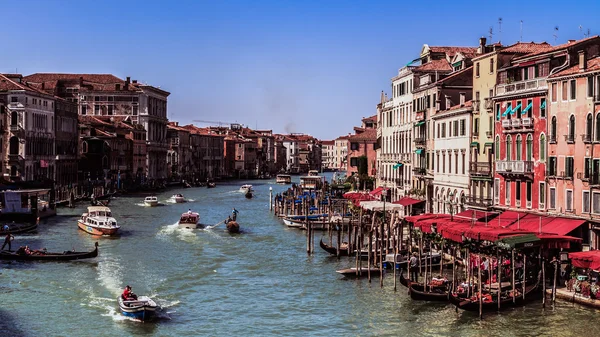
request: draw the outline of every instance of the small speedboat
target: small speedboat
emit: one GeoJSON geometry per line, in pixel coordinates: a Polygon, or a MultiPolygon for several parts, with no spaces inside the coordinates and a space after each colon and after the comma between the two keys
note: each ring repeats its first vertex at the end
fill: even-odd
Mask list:
{"type": "Polygon", "coordinates": [[[172,200],[173,200],[177,203],[182,203],[187,202],[182,194],[175,194],[172,196],[172,200]]]}
{"type": "Polygon", "coordinates": [[[146,296],[140,296],[135,300],[125,300],[122,296],[118,296],[118,303],[121,311],[124,316],[132,317],[144,321],[153,318],[158,307],[154,300],[146,296]]]}
{"type": "Polygon", "coordinates": [[[239,191],[245,193],[252,192],[253,190],[253,186],[249,184],[246,184],[241,186],[239,191]]]}
{"type": "Polygon", "coordinates": [[[156,196],[149,196],[144,199],[144,204],[147,206],[153,207],[158,205],[158,200],[156,196]]]}
{"type": "Polygon", "coordinates": [[[179,227],[182,228],[194,229],[198,227],[199,218],[200,218],[198,213],[190,211],[189,211],[182,214],[178,223],[179,227]]]}

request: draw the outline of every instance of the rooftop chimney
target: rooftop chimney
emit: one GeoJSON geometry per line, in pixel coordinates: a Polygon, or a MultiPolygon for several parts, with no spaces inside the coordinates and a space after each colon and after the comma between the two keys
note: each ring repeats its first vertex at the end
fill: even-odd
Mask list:
{"type": "Polygon", "coordinates": [[[131,81],[130,77],[128,77],[130,76],[126,77],[126,83],[130,83],[131,81]]]}
{"type": "Polygon", "coordinates": [[[45,82],[42,82],[41,85],[41,89],[44,90],[45,90],[45,82]]]}
{"type": "Polygon", "coordinates": [[[115,85],[115,90],[118,91],[121,89],[121,85],[118,83],[116,84],[115,85]]]}
{"type": "Polygon", "coordinates": [[[466,96],[465,92],[460,92],[459,94],[460,100],[460,104],[462,107],[465,103],[465,94],[466,96]]]}
{"type": "Polygon", "coordinates": [[[485,53],[486,39],[485,37],[481,37],[479,40],[479,53],[481,54],[485,53]]]}
{"type": "Polygon", "coordinates": [[[82,86],[83,86],[83,78],[84,77],[80,76],[79,81],[79,85],[82,86]]]}
{"type": "Polygon", "coordinates": [[[577,41],[573,39],[569,39],[571,40],[568,40],[569,45],[570,44],[575,42],[577,41]]]}
{"type": "Polygon", "coordinates": [[[587,67],[586,52],[585,50],[581,50],[578,55],[579,57],[579,70],[581,71],[585,71],[587,67]]]}
{"type": "Polygon", "coordinates": [[[132,82],[133,84],[137,84],[139,82],[137,80],[133,80],[132,82]]]}

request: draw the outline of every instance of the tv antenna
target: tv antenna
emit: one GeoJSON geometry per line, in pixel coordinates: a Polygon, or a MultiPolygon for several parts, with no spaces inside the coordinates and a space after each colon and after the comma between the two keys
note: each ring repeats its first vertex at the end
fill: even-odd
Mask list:
{"type": "Polygon", "coordinates": [[[558,35],[559,28],[560,27],[556,26],[554,28],[555,33],[553,34],[555,42],[554,40],[555,44],[556,43],[558,35]]]}
{"type": "Polygon", "coordinates": [[[520,38],[519,42],[522,42],[523,28],[523,20],[520,20],[520,38]]]}
{"type": "Polygon", "coordinates": [[[490,43],[493,43],[493,27],[490,27],[489,29],[489,33],[490,43]]]}
{"type": "Polygon", "coordinates": [[[582,32],[582,36],[585,37],[585,33],[583,33],[583,29],[582,25],[579,25],[579,29],[581,34],[582,32]]]}
{"type": "Polygon", "coordinates": [[[500,17],[498,18],[499,28],[499,42],[501,42],[501,34],[502,18],[500,17]]]}

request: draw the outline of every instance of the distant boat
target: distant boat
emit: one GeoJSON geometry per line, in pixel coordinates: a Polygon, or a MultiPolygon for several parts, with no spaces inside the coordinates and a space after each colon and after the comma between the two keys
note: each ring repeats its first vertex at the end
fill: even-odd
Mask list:
{"type": "Polygon", "coordinates": [[[182,203],[186,202],[185,197],[181,194],[177,193],[179,194],[175,194],[172,196],[172,200],[173,200],[177,203],[182,203]]]}
{"type": "Polygon", "coordinates": [[[253,186],[249,184],[245,184],[240,187],[239,191],[245,193],[252,192],[253,190],[253,186]]]}
{"type": "Polygon", "coordinates": [[[214,188],[216,187],[216,183],[212,182],[208,182],[206,185],[207,188],[214,188]]]}
{"type": "Polygon", "coordinates": [[[182,214],[178,223],[178,224],[180,228],[184,228],[193,229],[198,228],[198,224],[200,217],[198,213],[189,211],[182,214]]]}
{"type": "Polygon", "coordinates": [[[124,316],[132,317],[143,321],[148,320],[154,317],[158,306],[155,301],[150,298],[146,296],[140,296],[134,300],[125,300],[123,296],[119,296],[118,299],[119,308],[124,316]]]}
{"type": "Polygon", "coordinates": [[[112,215],[110,208],[102,206],[89,206],[87,213],[83,213],[81,218],[78,221],[78,227],[82,230],[93,235],[115,235],[120,227],[115,219],[112,215]]]}
{"type": "Polygon", "coordinates": [[[292,180],[291,176],[287,174],[278,174],[276,177],[276,183],[279,184],[291,184],[292,180]]]}
{"type": "Polygon", "coordinates": [[[156,196],[149,196],[144,199],[144,204],[147,206],[154,207],[158,205],[158,200],[156,196]]]}
{"type": "Polygon", "coordinates": [[[375,267],[361,267],[360,270],[360,275],[357,275],[357,268],[354,267],[335,271],[345,277],[350,278],[367,277],[369,271],[372,276],[375,276],[380,274],[380,269],[375,267]]]}
{"type": "Polygon", "coordinates": [[[3,225],[0,229],[0,236],[3,236],[9,234],[17,234],[29,232],[36,230],[38,226],[38,222],[37,222],[33,224],[18,224],[14,223],[4,225],[8,227],[9,228],[5,230],[3,225]]]}

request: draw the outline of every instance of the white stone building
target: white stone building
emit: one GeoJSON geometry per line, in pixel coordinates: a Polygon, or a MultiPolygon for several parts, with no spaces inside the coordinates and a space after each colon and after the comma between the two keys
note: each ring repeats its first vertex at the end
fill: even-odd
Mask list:
{"type": "MultiPolygon", "coordinates": [[[[434,213],[451,213],[455,214],[465,209],[466,195],[469,195],[469,167],[471,139],[472,100],[465,102],[465,95],[461,92],[460,99],[460,104],[453,106],[448,109],[439,111],[432,117],[435,127],[434,131],[435,137],[434,148],[436,165],[435,166],[433,183],[434,191],[433,205],[434,213]]],[[[450,106],[450,102],[446,102],[446,106],[450,106]]]]}
{"type": "Polygon", "coordinates": [[[327,141],[323,141],[321,142],[322,148],[322,165],[323,169],[332,170],[337,169],[335,159],[335,141],[333,140],[329,140],[327,141]]]}
{"type": "Polygon", "coordinates": [[[335,159],[334,163],[336,168],[340,171],[347,171],[347,166],[348,144],[348,136],[339,136],[335,141],[335,159]]]}

